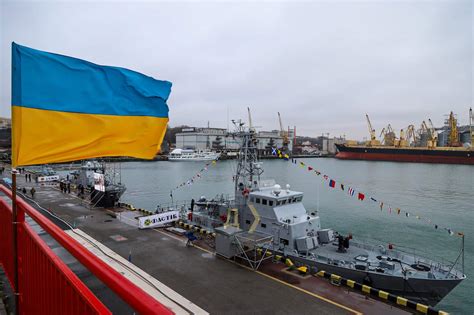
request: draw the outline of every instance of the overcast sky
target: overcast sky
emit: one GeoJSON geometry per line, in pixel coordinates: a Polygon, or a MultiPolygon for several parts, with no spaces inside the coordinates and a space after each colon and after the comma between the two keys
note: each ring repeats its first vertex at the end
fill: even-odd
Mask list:
{"type": "Polygon", "coordinates": [[[469,107],[473,105],[473,1],[378,1],[270,2],[253,3],[243,2],[220,3],[206,2],[88,2],[70,1],[54,2],[38,1],[30,2],[1,0],[0,48],[1,76],[0,116],[10,117],[10,98],[11,42],[47,51],[73,56],[100,64],[126,67],[160,79],[171,81],[173,86],[169,102],[170,126],[187,125],[226,127],[228,112],[230,119],[246,118],[246,107],[251,107],[254,124],[267,130],[279,128],[277,112],[281,112],[284,126],[296,126],[299,135],[317,136],[324,132],[360,139],[368,135],[364,113],[369,114],[377,133],[389,122],[397,130],[413,123],[417,126],[430,117],[436,125],[441,125],[446,114],[453,109],[461,123],[467,123],[469,107]]]}

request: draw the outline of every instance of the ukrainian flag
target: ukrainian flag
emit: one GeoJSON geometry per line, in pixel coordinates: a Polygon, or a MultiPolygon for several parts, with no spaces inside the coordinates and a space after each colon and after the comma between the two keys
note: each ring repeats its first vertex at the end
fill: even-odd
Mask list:
{"type": "Polygon", "coordinates": [[[108,156],[129,156],[147,159],[153,158],[160,148],[168,121],[168,107],[166,103],[171,91],[171,82],[161,81],[124,68],[97,65],[83,60],[33,49],[12,43],[12,166],[62,162],[108,156]]]}

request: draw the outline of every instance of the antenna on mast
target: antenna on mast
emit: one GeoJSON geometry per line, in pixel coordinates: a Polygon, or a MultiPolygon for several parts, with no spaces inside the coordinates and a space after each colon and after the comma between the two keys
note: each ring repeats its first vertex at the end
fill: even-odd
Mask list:
{"type": "Polygon", "coordinates": [[[251,112],[249,107],[247,107],[248,111],[248,115],[249,127],[249,131],[255,131],[255,128],[254,128],[252,123],[251,112]]]}

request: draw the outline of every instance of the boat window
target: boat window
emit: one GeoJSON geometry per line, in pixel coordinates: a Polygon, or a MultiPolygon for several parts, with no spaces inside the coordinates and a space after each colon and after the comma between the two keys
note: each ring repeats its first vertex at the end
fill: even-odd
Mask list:
{"type": "Polygon", "coordinates": [[[260,202],[260,198],[256,198],[256,203],[259,204],[260,202]]]}
{"type": "Polygon", "coordinates": [[[266,224],[265,223],[261,223],[261,227],[264,228],[266,228],[266,224]]]}
{"type": "Polygon", "coordinates": [[[263,205],[267,205],[267,200],[266,199],[262,199],[262,203],[263,205]]]}
{"type": "Polygon", "coordinates": [[[288,200],[288,203],[292,203],[292,199],[290,197],[288,200]]]}
{"type": "Polygon", "coordinates": [[[269,205],[269,206],[273,206],[273,201],[271,200],[268,201],[269,205]]]}
{"type": "Polygon", "coordinates": [[[293,203],[294,203],[298,200],[296,198],[293,198],[293,203]]]}
{"type": "Polygon", "coordinates": [[[276,205],[278,206],[282,204],[282,202],[281,201],[277,201],[276,205]]]}
{"type": "Polygon", "coordinates": [[[282,205],[286,204],[286,199],[281,201],[282,205]]]}
{"type": "Polygon", "coordinates": [[[255,200],[255,198],[254,197],[250,197],[250,202],[254,202],[255,200]]]}
{"type": "Polygon", "coordinates": [[[250,220],[246,220],[246,224],[250,225],[251,223],[251,221],[250,220]]]}

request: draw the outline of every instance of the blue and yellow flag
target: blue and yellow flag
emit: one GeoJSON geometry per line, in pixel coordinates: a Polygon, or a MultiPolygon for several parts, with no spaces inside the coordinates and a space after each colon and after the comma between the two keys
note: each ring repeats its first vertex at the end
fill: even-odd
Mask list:
{"type": "Polygon", "coordinates": [[[168,121],[168,107],[166,103],[171,91],[171,82],[161,81],[124,68],[97,65],[86,61],[66,56],[40,51],[12,43],[12,166],[62,162],[107,156],[129,156],[147,159],[153,158],[160,148],[168,121]]]}

